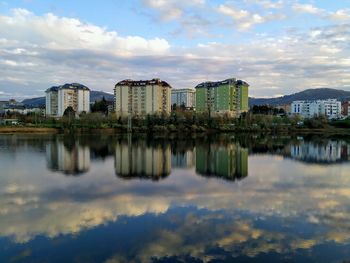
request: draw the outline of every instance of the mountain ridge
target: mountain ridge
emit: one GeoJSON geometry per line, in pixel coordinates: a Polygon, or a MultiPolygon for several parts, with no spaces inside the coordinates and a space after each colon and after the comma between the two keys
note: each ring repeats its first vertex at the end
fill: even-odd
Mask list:
{"type": "Polygon", "coordinates": [[[296,100],[316,100],[333,99],[337,99],[341,101],[350,101],[350,91],[340,90],[342,89],[322,88],[318,88],[316,89],[309,89],[299,92],[292,94],[274,98],[259,98],[249,97],[249,106],[260,105],[269,105],[273,106],[280,105],[289,104],[296,100]]]}
{"type": "MultiPolygon", "coordinates": [[[[113,94],[101,91],[91,91],[90,94],[90,102],[93,102],[101,100],[104,96],[107,101],[112,101],[114,100],[114,96],[113,94]]],[[[35,97],[37,98],[32,98],[23,100],[22,103],[25,105],[23,106],[32,107],[41,107],[45,106],[45,97],[35,97]]]]}

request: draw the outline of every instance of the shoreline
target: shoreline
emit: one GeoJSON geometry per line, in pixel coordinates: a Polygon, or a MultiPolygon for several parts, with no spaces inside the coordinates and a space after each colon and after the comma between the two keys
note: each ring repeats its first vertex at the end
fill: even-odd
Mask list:
{"type": "MultiPolygon", "coordinates": [[[[339,135],[350,136],[350,129],[340,128],[333,128],[315,129],[305,128],[288,130],[284,129],[263,129],[259,130],[246,128],[239,128],[241,129],[229,130],[212,129],[200,130],[190,130],[182,131],[182,133],[189,134],[210,134],[231,133],[240,134],[244,133],[249,134],[263,134],[292,135],[305,135],[309,134],[320,135],[339,135]]],[[[21,127],[5,126],[0,128],[0,134],[70,134],[68,133],[75,134],[126,134],[130,133],[122,129],[118,128],[79,128],[72,130],[68,129],[56,128],[32,127],[21,127]]],[[[163,130],[162,131],[156,130],[141,130],[137,129],[131,134],[143,134],[152,133],[156,135],[174,135],[179,134],[179,131],[163,130]]]]}

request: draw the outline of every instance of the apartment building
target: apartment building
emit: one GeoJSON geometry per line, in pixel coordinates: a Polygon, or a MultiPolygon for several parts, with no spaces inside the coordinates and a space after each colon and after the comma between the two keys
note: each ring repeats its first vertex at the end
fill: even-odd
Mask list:
{"type": "Polygon", "coordinates": [[[131,115],[138,116],[143,116],[147,114],[165,113],[169,114],[171,110],[171,86],[166,82],[159,79],[154,79],[150,80],[142,80],[138,81],[128,80],[124,80],[120,82],[115,85],[114,93],[115,97],[115,111],[118,116],[127,116],[131,115]]]}
{"type": "Polygon", "coordinates": [[[208,112],[212,115],[218,115],[227,114],[230,116],[239,116],[243,112],[248,112],[248,90],[249,84],[241,80],[236,80],[235,78],[232,78],[221,81],[215,82],[205,82],[200,84],[195,87],[196,91],[196,112],[208,112]]]}
{"type": "Polygon", "coordinates": [[[310,118],[319,116],[323,115],[330,119],[336,119],[341,117],[341,113],[342,109],[341,106],[341,102],[336,100],[337,99],[329,99],[328,100],[324,100],[302,101],[293,101],[291,104],[291,114],[303,116],[301,117],[306,118],[310,118]]]}
{"type": "Polygon", "coordinates": [[[187,109],[195,109],[196,103],[195,104],[196,98],[196,90],[194,89],[188,88],[186,89],[172,89],[171,94],[171,102],[172,106],[175,105],[178,107],[184,107],[187,109]]]}
{"type": "Polygon", "coordinates": [[[66,84],[61,86],[54,86],[46,90],[46,115],[49,116],[62,117],[65,111],[68,107],[72,107],[76,114],[79,114],[83,112],[90,112],[90,89],[85,86],[81,84],[75,83],[70,84],[66,84]]]}

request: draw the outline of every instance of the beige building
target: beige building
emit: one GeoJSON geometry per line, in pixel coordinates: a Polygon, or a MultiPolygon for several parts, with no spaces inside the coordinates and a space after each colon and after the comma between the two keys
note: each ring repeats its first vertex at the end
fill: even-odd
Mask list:
{"type": "Polygon", "coordinates": [[[76,83],[67,84],[60,86],[56,86],[49,88],[46,92],[46,115],[49,116],[62,117],[65,111],[68,107],[72,107],[76,114],[79,114],[83,112],[90,112],[90,90],[86,86],[76,83]]]}
{"type": "Polygon", "coordinates": [[[169,114],[171,110],[171,86],[166,82],[159,79],[154,79],[143,81],[123,80],[115,85],[114,93],[115,97],[115,111],[118,116],[128,116],[129,113],[136,116],[140,116],[148,114],[165,113],[169,114]]]}

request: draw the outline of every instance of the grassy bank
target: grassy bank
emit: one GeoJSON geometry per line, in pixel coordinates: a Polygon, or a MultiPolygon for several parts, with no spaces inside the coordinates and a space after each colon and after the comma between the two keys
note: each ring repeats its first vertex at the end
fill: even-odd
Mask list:
{"type": "MultiPolygon", "coordinates": [[[[170,134],[183,134],[181,135],[196,134],[231,133],[244,134],[265,134],[288,135],[303,135],[307,134],[324,135],[343,135],[350,136],[350,129],[346,128],[337,128],[333,127],[321,128],[307,128],[285,127],[264,128],[244,127],[230,128],[226,127],[220,128],[214,128],[197,126],[185,127],[183,126],[179,127],[173,126],[132,127],[132,133],[146,133],[161,134],[165,135],[170,134]]],[[[32,133],[35,134],[90,134],[125,134],[129,132],[126,126],[121,126],[114,128],[105,127],[105,128],[68,127],[29,127],[3,126],[0,129],[0,134],[32,133]]]]}
{"type": "Polygon", "coordinates": [[[33,127],[21,127],[7,126],[3,126],[5,127],[0,127],[0,134],[4,134],[21,133],[29,133],[48,134],[54,134],[59,133],[59,129],[55,128],[51,128],[33,127]]]}

